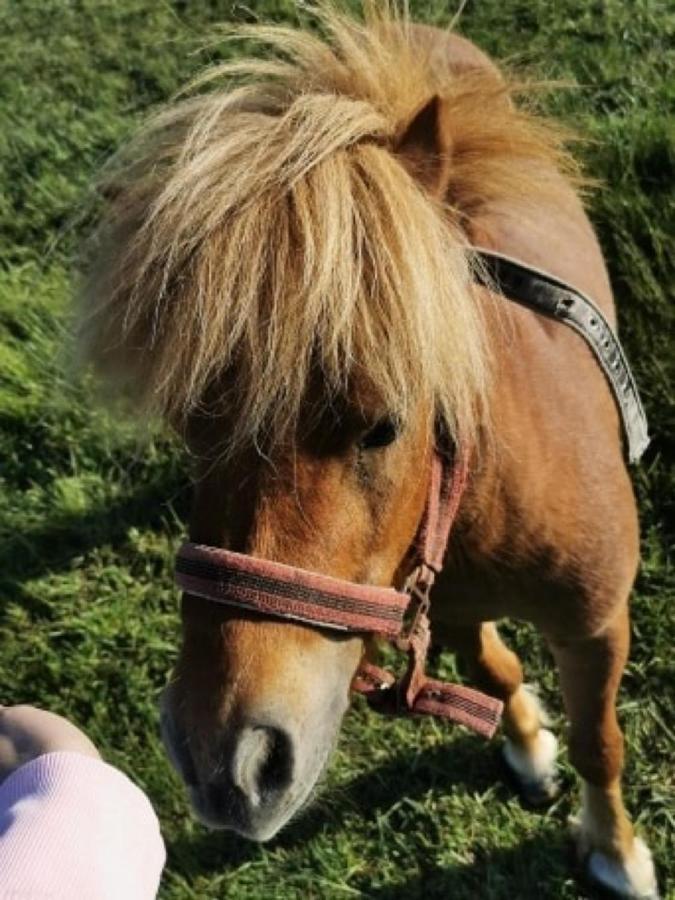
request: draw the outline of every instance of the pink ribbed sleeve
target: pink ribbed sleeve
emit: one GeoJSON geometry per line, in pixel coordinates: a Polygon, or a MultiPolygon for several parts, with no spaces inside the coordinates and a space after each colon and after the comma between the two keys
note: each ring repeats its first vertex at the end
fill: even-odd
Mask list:
{"type": "Polygon", "coordinates": [[[155,897],[165,859],[165,849],[154,810],[144,793],[118,770],[100,760],[77,753],[59,752],[44,755],[20,767],[0,785],[0,900],[15,900],[149,900],[155,897]]]}

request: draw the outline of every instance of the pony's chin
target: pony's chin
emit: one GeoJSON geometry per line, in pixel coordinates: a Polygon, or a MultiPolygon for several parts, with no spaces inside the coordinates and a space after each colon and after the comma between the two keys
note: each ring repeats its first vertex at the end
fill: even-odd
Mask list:
{"type": "Polygon", "coordinates": [[[259,843],[265,843],[272,839],[297,815],[307,806],[311,788],[295,802],[286,802],[283,809],[263,813],[259,815],[254,814],[234,798],[228,805],[217,808],[199,788],[189,785],[188,790],[191,809],[194,816],[200,823],[211,830],[232,832],[245,839],[259,843]]]}

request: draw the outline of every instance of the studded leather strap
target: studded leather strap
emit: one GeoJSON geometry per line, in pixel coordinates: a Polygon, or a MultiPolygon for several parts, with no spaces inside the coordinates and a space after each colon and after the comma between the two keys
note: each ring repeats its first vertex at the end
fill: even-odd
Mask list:
{"type": "Polygon", "coordinates": [[[620,412],[626,439],[629,460],[632,464],[638,461],[650,442],[646,417],[634,378],[620,343],[611,326],[595,303],[579,290],[559,280],[549,273],[533,268],[507,256],[478,248],[475,252],[480,265],[476,267],[475,276],[480,282],[489,286],[496,285],[506,298],[570,327],[582,337],[597,359],[606,377],[620,412]]]}

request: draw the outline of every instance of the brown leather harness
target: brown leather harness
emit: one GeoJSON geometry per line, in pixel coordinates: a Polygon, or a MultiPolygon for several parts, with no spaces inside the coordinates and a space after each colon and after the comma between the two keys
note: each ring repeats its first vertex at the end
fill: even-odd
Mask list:
{"type": "MultiPolygon", "coordinates": [[[[408,655],[407,669],[399,679],[364,659],[353,681],[352,689],[365,695],[373,709],[396,714],[427,714],[452,720],[490,738],[499,724],[503,703],[465,686],[429,679],[424,671],[430,640],[429,606],[431,589],[442,564],[450,533],[468,477],[468,449],[460,446],[451,458],[438,452],[434,455],[425,511],[410,555],[410,572],[402,590],[350,582],[268,560],[188,542],[179,549],[176,565],[176,582],[187,593],[272,617],[298,621],[320,628],[383,636],[408,655]]],[[[638,459],[648,442],[646,420],[632,375],[619,343],[599,309],[586,296],[549,275],[498,254],[479,251],[484,273],[478,279],[500,284],[506,297],[570,326],[586,340],[605,373],[621,414],[631,461],[638,459]]]]}

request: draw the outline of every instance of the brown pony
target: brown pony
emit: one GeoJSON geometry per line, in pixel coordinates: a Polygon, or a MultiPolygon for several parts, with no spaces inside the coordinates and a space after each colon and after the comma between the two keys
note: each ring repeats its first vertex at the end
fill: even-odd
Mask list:
{"type": "MultiPolygon", "coordinates": [[[[183,434],[197,462],[190,539],[362,583],[394,585],[423,513],[436,429],[472,444],[472,470],[431,609],[435,639],[465,656],[477,686],[505,701],[505,757],[530,798],[547,801],[555,791],[556,738],[543,725],[539,704],[524,688],[521,664],[500,640],[492,620],[508,615],[535,623],[553,650],[570,724],[570,757],[583,781],[577,839],[591,876],[624,897],[656,897],[654,870],[648,848],[636,837],[620,797],[624,747],[614,704],[629,645],[628,600],[638,561],[637,509],[623,459],[617,410],[601,369],[577,334],[504,300],[472,279],[472,246],[493,249],[550,272],[590,295],[614,324],[613,301],[600,249],[576,192],[577,170],[562,146],[563,132],[514,103],[519,91],[476,46],[455,35],[412,24],[388,10],[366,10],[365,24],[323,9],[316,34],[278,27],[238,28],[238,33],[275,51],[263,58],[231,61],[207,73],[192,96],[170,106],[145,128],[104,178],[104,210],[84,299],[81,330],[89,356],[103,372],[130,385],[134,402],[160,414],[183,434]]],[[[185,594],[182,601],[183,643],[174,676],[163,697],[163,725],[166,744],[202,821],[266,841],[305,803],[330,754],[365,647],[364,639],[247,614],[185,594]]]]}

